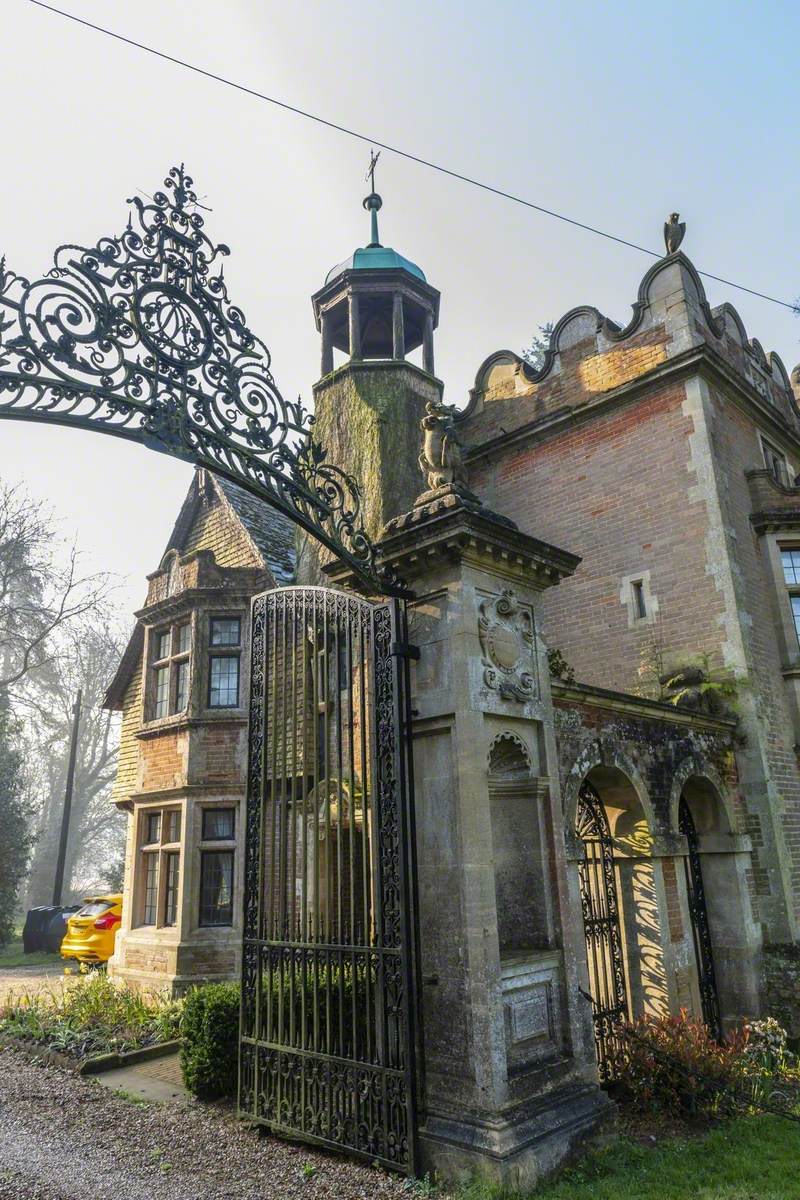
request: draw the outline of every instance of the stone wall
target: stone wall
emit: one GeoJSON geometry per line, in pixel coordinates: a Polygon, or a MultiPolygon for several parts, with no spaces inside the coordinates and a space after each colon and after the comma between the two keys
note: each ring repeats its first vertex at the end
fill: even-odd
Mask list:
{"type": "Polygon", "coordinates": [[[688,846],[679,826],[679,801],[686,796],[697,830],[722,1020],[730,1026],[761,1011],[757,974],[760,933],[753,916],[755,893],[750,865],[751,843],[746,834],[747,815],[738,780],[731,723],[682,713],[671,706],[584,686],[554,684],[555,718],[568,854],[577,866],[584,852],[574,832],[581,785],[587,778],[606,809],[614,846],[623,937],[627,950],[627,975],[632,1015],[657,1014],[686,1007],[701,1016],[700,997],[685,860],[688,846]]]}
{"type": "Polygon", "coordinates": [[[543,368],[533,372],[507,351],[492,356],[481,366],[461,427],[469,452],[471,486],[486,502],[544,538],[583,556],[576,575],[544,598],[544,635],[587,684],[642,692],[642,667],[676,667],[701,656],[741,680],[738,699],[743,737],[737,754],[747,808],[746,827],[755,844],[751,882],[769,938],[779,942],[795,939],[800,928],[800,776],[796,748],[800,743],[800,658],[780,566],[779,534],[752,527],[753,499],[746,472],[763,465],[762,436],[785,455],[790,477],[800,463],[800,415],[785,369],[776,355],[766,356],[729,305],[711,311],[695,269],[680,253],[656,264],[643,279],[630,325],[622,331],[588,306],[574,310],[557,323],[543,368]],[[646,612],[636,612],[634,587],[641,585],[646,612]]]}
{"type": "MultiPolygon", "coordinates": [[[[315,385],[315,440],[327,450],[329,460],[357,480],[361,491],[362,520],[367,533],[375,541],[388,520],[409,509],[425,484],[418,462],[420,450],[420,424],[427,402],[441,398],[441,384],[411,363],[390,361],[350,361],[315,385]]],[[[319,568],[333,556],[308,535],[300,534],[301,549],[298,555],[298,580],[302,583],[324,582],[319,568]]]]}
{"type": "Polygon", "coordinates": [[[763,951],[761,973],[765,1015],[773,1017],[786,1029],[790,1037],[796,1042],[800,1040],[800,948],[795,944],[770,946],[763,951]]]}
{"type": "Polygon", "coordinates": [[[775,868],[780,862],[796,915],[800,918],[800,774],[795,744],[800,739],[794,724],[782,672],[787,657],[781,646],[779,605],[790,606],[782,579],[776,582],[770,571],[767,547],[751,526],[752,498],[746,471],[761,464],[760,432],[780,445],[776,432],[758,424],[719,388],[709,388],[705,408],[708,415],[709,437],[713,447],[725,541],[724,550],[730,562],[731,591],[722,647],[724,661],[749,680],[750,686],[741,694],[749,741],[741,750],[743,773],[748,780],[749,828],[756,852],[756,890],[765,901],[782,886],[775,868]]]}

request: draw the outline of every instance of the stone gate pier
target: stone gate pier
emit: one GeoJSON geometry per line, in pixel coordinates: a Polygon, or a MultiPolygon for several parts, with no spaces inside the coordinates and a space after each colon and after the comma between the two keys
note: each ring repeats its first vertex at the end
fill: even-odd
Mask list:
{"type": "Polygon", "coordinates": [[[410,639],[421,651],[412,669],[413,747],[415,781],[424,1059],[419,1077],[422,1168],[456,1179],[478,1173],[506,1186],[529,1187],[566,1157],[575,1144],[611,1114],[611,1103],[598,1086],[590,1008],[579,989],[587,987],[581,908],[568,895],[561,801],[546,650],[537,629],[540,593],[576,569],[578,558],[520,532],[512,523],[490,512],[462,486],[450,484],[424,494],[410,512],[388,523],[381,546],[382,559],[396,568],[417,594],[409,609],[410,639]]]}

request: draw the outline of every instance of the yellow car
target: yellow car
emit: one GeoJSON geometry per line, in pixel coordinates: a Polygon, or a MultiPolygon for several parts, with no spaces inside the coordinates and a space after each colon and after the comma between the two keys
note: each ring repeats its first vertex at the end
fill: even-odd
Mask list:
{"type": "Polygon", "coordinates": [[[122,894],[85,897],[83,906],[68,918],[66,934],[61,943],[60,951],[62,958],[75,959],[82,963],[93,964],[106,962],[113,955],[116,933],[121,921],[122,905],[122,894]]]}

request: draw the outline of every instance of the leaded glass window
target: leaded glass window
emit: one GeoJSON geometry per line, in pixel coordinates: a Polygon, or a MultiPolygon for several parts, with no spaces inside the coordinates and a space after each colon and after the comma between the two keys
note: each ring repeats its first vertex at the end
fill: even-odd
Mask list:
{"type": "Polygon", "coordinates": [[[233,874],[234,854],[233,850],[203,850],[201,856],[200,915],[199,922],[201,926],[224,926],[233,924],[233,874]]]}
{"type": "Polygon", "coordinates": [[[209,678],[209,707],[216,708],[237,707],[239,702],[239,676],[240,660],[238,655],[212,655],[210,659],[209,678]]]}

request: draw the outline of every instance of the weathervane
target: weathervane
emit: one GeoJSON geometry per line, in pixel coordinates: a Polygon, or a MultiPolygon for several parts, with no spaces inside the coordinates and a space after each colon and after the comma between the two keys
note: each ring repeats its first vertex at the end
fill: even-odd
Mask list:
{"type": "Polygon", "coordinates": [[[370,181],[372,194],[375,194],[375,178],[374,180],[375,168],[380,156],[380,150],[376,153],[371,150],[370,153],[370,164],[365,179],[370,181]]]}
{"type": "Polygon", "coordinates": [[[375,168],[380,156],[380,150],[376,153],[370,150],[370,164],[365,179],[369,181],[371,186],[371,193],[363,200],[363,207],[371,213],[371,235],[368,247],[380,247],[377,214],[382,206],[382,199],[375,189],[375,168]]]}

